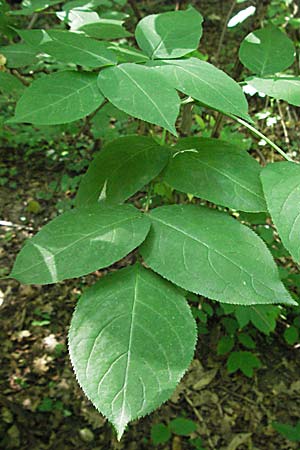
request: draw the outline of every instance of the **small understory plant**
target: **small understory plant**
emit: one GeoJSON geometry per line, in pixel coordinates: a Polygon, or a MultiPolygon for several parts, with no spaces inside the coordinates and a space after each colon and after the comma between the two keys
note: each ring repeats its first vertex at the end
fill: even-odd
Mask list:
{"type": "MultiPolygon", "coordinates": [[[[10,276],[25,284],[49,284],[84,275],[112,265],[133,251],[132,265],[119,270],[113,270],[84,292],[74,312],[69,333],[69,352],[78,382],[95,407],[113,424],[120,440],[128,423],[151,412],[168,399],[190,364],[196,344],[196,325],[186,299],[193,293],[222,303],[243,306],[282,304],[298,305],[282,283],[274,260],[264,241],[240,219],[239,213],[269,213],[284,245],[296,262],[300,262],[300,168],[283,150],[255,129],[248,113],[247,100],[240,85],[224,72],[200,58],[197,50],[202,33],[202,16],[195,8],[146,16],[140,20],[133,35],[125,28],[122,19],[101,18],[92,9],[79,16],[65,7],[57,16],[63,21],[57,29],[17,29],[21,41],[0,48],[5,68],[0,74],[0,82],[20,86],[11,69],[36,65],[36,73],[31,84],[22,91],[13,116],[7,123],[29,123],[36,126],[65,124],[87,117],[94,120],[107,104],[120,111],[153,127],[149,135],[133,134],[107,142],[91,163],[79,187],[74,208],[51,221],[24,245],[16,260],[10,276]],[[180,112],[188,106],[217,111],[246,127],[283,156],[287,161],[269,164],[264,168],[244,149],[224,140],[205,137],[178,138],[176,125],[180,112]],[[182,204],[167,203],[153,209],[148,201],[142,211],[126,201],[146,185],[152,190],[152,181],[159,176],[160,183],[184,194],[182,204]],[[38,69],[47,64],[46,74],[38,69]]],[[[249,34],[241,44],[240,59],[253,75],[245,81],[253,89],[300,106],[300,79],[289,74],[280,75],[294,63],[295,51],[292,41],[276,27],[267,27],[249,34]]],[[[230,372],[241,369],[241,355],[236,352],[231,359],[230,372]]],[[[253,362],[245,370],[249,376],[258,362],[253,362]]]]}

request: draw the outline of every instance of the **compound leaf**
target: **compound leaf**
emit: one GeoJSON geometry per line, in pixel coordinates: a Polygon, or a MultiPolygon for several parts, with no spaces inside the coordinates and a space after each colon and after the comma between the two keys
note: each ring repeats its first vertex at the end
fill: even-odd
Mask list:
{"type": "Polygon", "coordinates": [[[276,321],[280,313],[280,307],[273,305],[252,305],[247,307],[241,306],[236,306],[234,312],[240,327],[240,328],[244,328],[250,322],[260,331],[267,335],[274,331],[276,327],[276,321]]]}
{"type": "Polygon", "coordinates": [[[242,373],[248,377],[252,377],[255,368],[260,368],[262,364],[258,357],[248,351],[235,351],[230,354],[228,359],[227,364],[228,373],[231,374],[241,369],[242,373]]]}
{"type": "Polygon", "coordinates": [[[166,58],[178,58],[197,49],[202,33],[202,23],[203,19],[200,13],[193,8],[190,8],[185,11],[175,11],[152,15],[148,15],[139,22],[136,28],[135,35],[139,47],[153,59],[166,58]]]}
{"type": "Polygon", "coordinates": [[[180,100],[174,88],[166,81],[164,77],[153,68],[139,65],[132,63],[126,63],[120,65],[102,70],[99,75],[98,82],[99,87],[105,97],[118,108],[135,117],[164,127],[176,136],[175,122],[179,112],[180,100]]]}
{"type": "Polygon", "coordinates": [[[225,141],[207,138],[184,138],[173,148],[174,152],[164,176],[165,181],[177,190],[190,194],[233,209],[251,212],[266,211],[266,205],[259,176],[261,171],[260,165],[246,152],[225,141]]]}
{"type": "Polygon", "coordinates": [[[141,248],[142,255],[149,266],[161,275],[181,287],[187,290],[221,302],[245,305],[258,304],[279,303],[296,304],[284,287],[280,280],[276,266],[266,245],[254,232],[225,213],[207,208],[194,205],[174,205],[160,207],[153,210],[149,214],[152,224],[149,235],[141,248]]]}
{"type": "Polygon", "coordinates": [[[293,42],[282,32],[271,24],[266,27],[255,31],[247,35],[240,46],[239,57],[244,66],[254,73],[261,76],[274,74],[282,71],[290,66],[294,62],[295,56],[295,50],[293,42]]]}
{"type": "Polygon", "coordinates": [[[287,162],[279,162],[267,165],[262,171],[261,176],[264,191],[269,211],[283,244],[290,253],[296,262],[300,263],[300,205],[299,201],[300,191],[300,166],[294,163],[286,161],[287,162]]]}
{"type": "Polygon", "coordinates": [[[69,337],[69,346],[71,359],[78,381],[86,394],[98,410],[112,422],[120,439],[128,422],[149,413],[169,398],[192,359],[196,338],[196,326],[190,310],[183,296],[170,284],[152,272],[138,265],[126,268],[105,277],[84,293],[79,302],[72,319],[69,337]]]}
{"type": "Polygon", "coordinates": [[[15,116],[8,122],[24,122],[33,123],[37,125],[51,125],[71,122],[79,119],[89,114],[101,105],[104,99],[97,86],[97,74],[87,72],[67,71],[63,71],[44,76],[34,81],[29,88],[27,88],[18,102],[16,107],[15,116]]]}
{"type": "Polygon", "coordinates": [[[27,241],[17,258],[10,276],[26,284],[32,283],[41,284],[54,283],[69,278],[81,276],[110,265],[122,258],[139,245],[145,238],[149,229],[149,220],[131,205],[126,205],[111,207],[103,207],[96,204],[89,208],[79,208],[68,211],[53,220],[45,226],[31,239],[27,241]]]}
{"type": "Polygon", "coordinates": [[[170,153],[168,147],[158,145],[151,137],[137,136],[125,136],[108,143],[96,156],[90,166],[80,185],[76,200],[78,206],[84,206],[99,201],[104,201],[106,204],[119,203],[123,202],[140,189],[160,173],[168,161],[170,153]]]}

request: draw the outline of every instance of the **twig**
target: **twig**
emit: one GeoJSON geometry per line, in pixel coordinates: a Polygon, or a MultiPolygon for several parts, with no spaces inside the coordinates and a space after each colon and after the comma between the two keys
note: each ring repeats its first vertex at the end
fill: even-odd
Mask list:
{"type": "Polygon", "coordinates": [[[34,13],[27,27],[28,30],[32,28],[36,21],[38,17],[38,14],[36,13],[34,13]]]}
{"type": "Polygon", "coordinates": [[[28,87],[30,84],[16,69],[12,69],[12,71],[11,71],[13,74],[14,75],[19,79],[24,86],[28,87]]]}
{"type": "Polygon", "coordinates": [[[217,62],[219,58],[223,43],[227,27],[227,25],[230,19],[232,13],[236,5],[236,0],[233,0],[233,1],[229,9],[227,16],[226,16],[222,31],[221,33],[219,42],[216,54],[214,60],[215,58],[215,62],[217,62]]]}
{"type": "Polygon", "coordinates": [[[128,2],[130,5],[137,19],[139,20],[143,17],[142,16],[135,0],[128,0],[128,2]]]}
{"type": "Polygon", "coordinates": [[[280,117],[280,119],[283,130],[285,141],[288,147],[290,145],[290,141],[287,129],[284,118],[280,103],[280,101],[278,100],[276,100],[277,105],[280,117]]]}
{"type": "Polygon", "coordinates": [[[247,128],[254,134],[265,141],[266,142],[275,150],[283,156],[287,161],[294,162],[292,158],[287,155],[283,150],[262,133],[254,127],[242,119],[239,118],[230,114],[226,114],[231,118],[247,128]]]}

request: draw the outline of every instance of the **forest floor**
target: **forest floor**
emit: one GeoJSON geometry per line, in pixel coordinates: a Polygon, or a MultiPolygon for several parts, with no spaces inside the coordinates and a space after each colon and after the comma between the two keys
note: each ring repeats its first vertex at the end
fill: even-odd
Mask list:
{"type": "MultiPolygon", "coordinates": [[[[143,419],[130,425],[121,443],[117,442],[110,426],[88,401],[77,384],[68,356],[66,339],[72,313],[77,300],[83,288],[103,275],[106,271],[100,271],[95,274],[79,279],[48,286],[24,286],[13,280],[2,280],[0,293],[1,313],[0,337],[1,341],[0,390],[0,448],[6,449],[55,450],[81,449],[106,450],[114,449],[139,450],[164,449],[177,450],[190,449],[189,437],[174,436],[167,444],[154,446],[150,438],[151,426],[156,423],[169,423],[174,417],[188,417],[196,422],[198,430],[190,437],[201,437],[204,449],[225,450],[284,450],[299,449],[299,445],[286,440],[272,428],[271,422],[296,423],[300,418],[300,366],[299,349],[290,348],[280,336],[269,339],[260,335],[257,353],[264,365],[252,379],[239,374],[228,375],[226,368],[226,358],[217,356],[216,348],[220,331],[220,325],[215,317],[209,323],[209,335],[200,336],[194,361],[172,398],[157,411],[143,419]]],[[[0,197],[1,219],[12,223],[0,227],[2,242],[0,253],[2,275],[7,274],[24,240],[36,232],[43,224],[56,215],[55,204],[56,199],[40,200],[38,211],[30,212],[28,206],[37,193],[45,188],[50,181],[57,180],[61,173],[56,169],[46,168],[42,154],[26,162],[16,153],[7,158],[7,150],[2,150],[2,156],[6,155],[8,168],[13,162],[18,171],[11,179],[17,181],[17,188],[2,187],[0,197]]],[[[127,264],[123,259],[118,265],[127,264]]]]}

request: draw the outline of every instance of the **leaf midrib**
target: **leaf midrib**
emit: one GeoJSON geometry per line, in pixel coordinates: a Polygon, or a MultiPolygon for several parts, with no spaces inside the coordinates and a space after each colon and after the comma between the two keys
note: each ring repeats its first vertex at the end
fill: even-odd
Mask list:
{"type": "MultiPolygon", "coordinates": [[[[84,86],[80,88],[66,96],[62,97],[61,97],[57,100],[40,108],[36,109],[35,109],[24,115],[25,114],[22,115],[16,114],[15,118],[19,120],[22,119],[22,120],[27,118],[25,117],[31,117],[32,115],[44,110],[51,109],[54,105],[56,106],[61,103],[63,103],[69,98],[73,96],[78,95],[79,92],[86,89],[90,89],[94,83],[96,87],[96,79],[93,79],[92,81],[86,82],[84,86]]],[[[99,96],[101,95],[99,91],[99,96]]],[[[82,77],[80,80],[82,81],[82,77]]]]}
{"type": "Polygon", "coordinates": [[[151,97],[138,83],[135,79],[131,76],[120,66],[118,66],[119,70],[127,76],[132,82],[149,100],[155,108],[159,114],[163,119],[168,126],[170,130],[174,129],[174,127],[169,122],[159,107],[151,97]]]}

